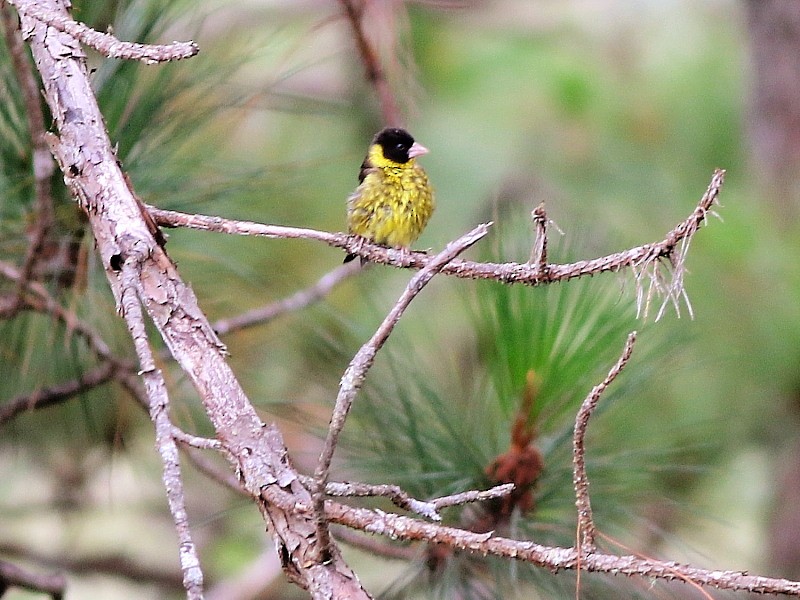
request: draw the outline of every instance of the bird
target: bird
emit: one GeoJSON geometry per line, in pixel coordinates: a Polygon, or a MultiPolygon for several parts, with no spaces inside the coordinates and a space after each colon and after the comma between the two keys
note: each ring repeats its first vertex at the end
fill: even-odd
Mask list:
{"type": "MultiPolygon", "coordinates": [[[[347,200],[347,222],[349,233],[358,235],[379,245],[408,250],[425,228],[435,208],[434,193],[425,170],[415,162],[417,158],[430,152],[402,128],[387,127],[378,132],[373,138],[359,172],[359,185],[347,200]]],[[[355,258],[355,254],[348,254],[344,260],[345,264],[355,258]]],[[[366,260],[362,256],[362,265],[366,260]]]]}

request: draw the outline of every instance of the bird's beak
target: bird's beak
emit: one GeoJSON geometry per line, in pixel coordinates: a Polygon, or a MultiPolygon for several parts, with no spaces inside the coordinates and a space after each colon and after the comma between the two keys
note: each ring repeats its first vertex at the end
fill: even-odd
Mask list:
{"type": "Polygon", "coordinates": [[[408,152],[409,159],[426,154],[430,151],[425,147],[420,144],[415,142],[410,148],[408,152]]]}

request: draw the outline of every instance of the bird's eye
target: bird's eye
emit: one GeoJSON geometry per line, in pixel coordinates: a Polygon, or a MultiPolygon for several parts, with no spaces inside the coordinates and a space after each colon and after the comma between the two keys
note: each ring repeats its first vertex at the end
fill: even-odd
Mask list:
{"type": "Polygon", "coordinates": [[[399,143],[394,147],[398,150],[402,150],[404,149],[404,145],[403,143],[399,143]]]}

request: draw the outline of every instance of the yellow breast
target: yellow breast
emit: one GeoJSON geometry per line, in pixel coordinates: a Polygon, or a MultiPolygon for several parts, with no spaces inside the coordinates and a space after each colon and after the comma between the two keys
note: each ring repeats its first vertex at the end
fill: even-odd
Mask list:
{"type": "Polygon", "coordinates": [[[410,247],[417,239],[426,225],[435,207],[433,193],[425,171],[412,160],[402,165],[385,159],[382,155],[375,157],[371,152],[368,158],[373,166],[348,201],[348,225],[350,233],[360,235],[376,243],[392,247],[410,247]]]}

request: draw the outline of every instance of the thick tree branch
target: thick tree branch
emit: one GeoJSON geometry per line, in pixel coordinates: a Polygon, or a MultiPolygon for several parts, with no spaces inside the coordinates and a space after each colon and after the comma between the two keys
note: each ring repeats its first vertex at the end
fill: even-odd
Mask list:
{"type": "MultiPolygon", "coordinates": [[[[23,16],[23,30],[28,33],[35,60],[45,86],[45,95],[60,134],[53,148],[67,184],[89,217],[100,257],[118,304],[122,304],[124,289],[120,270],[132,270],[139,298],[172,353],[198,391],[217,436],[231,458],[244,486],[271,526],[285,572],[294,581],[314,594],[335,598],[369,598],[352,571],[336,552],[329,563],[320,564],[308,559],[316,555],[314,516],[298,513],[296,509],[279,508],[269,500],[280,491],[290,492],[298,504],[311,504],[311,496],[300,483],[277,427],[262,423],[225,360],[225,349],[203,314],[191,289],[187,287],[143,220],[143,212],[119,166],[91,88],[81,48],[72,37],[23,16]]],[[[62,0],[43,0],[35,4],[43,9],[69,18],[62,0]]]]}

